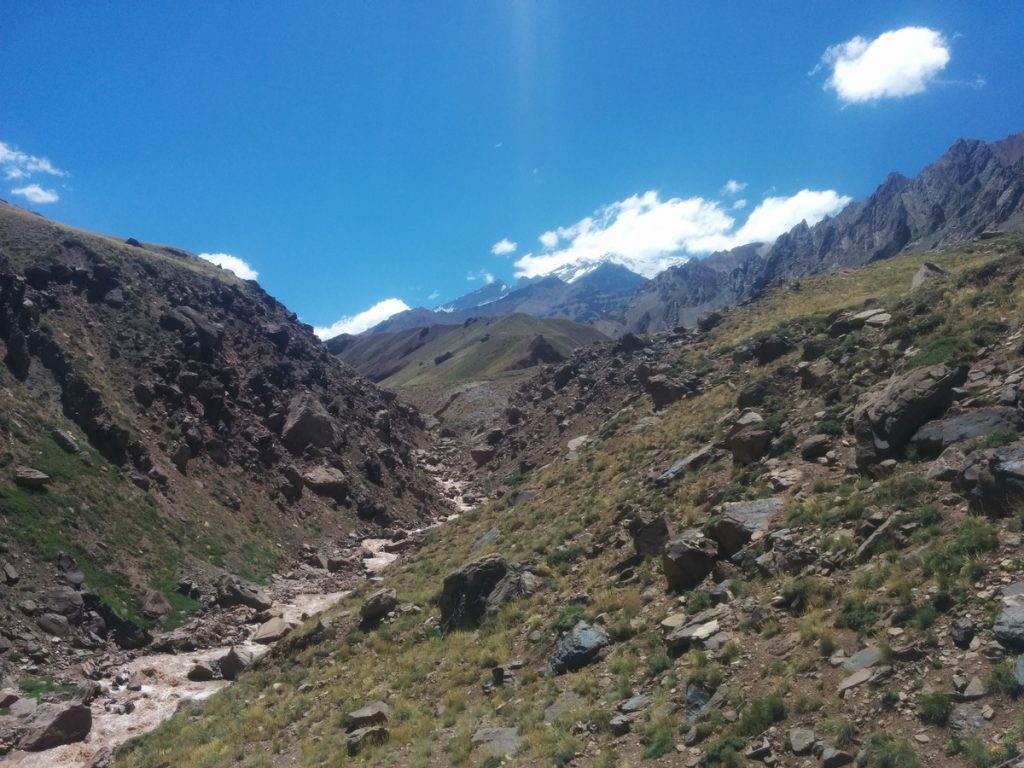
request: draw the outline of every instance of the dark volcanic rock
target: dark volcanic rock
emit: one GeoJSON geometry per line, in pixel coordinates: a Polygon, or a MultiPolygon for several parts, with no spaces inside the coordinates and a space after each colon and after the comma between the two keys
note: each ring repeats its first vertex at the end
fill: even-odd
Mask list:
{"type": "Polygon", "coordinates": [[[84,740],[90,732],[92,724],[92,714],[89,706],[73,703],[71,704],[43,704],[38,707],[23,726],[22,735],[18,745],[22,749],[28,751],[41,751],[84,740]]]}
{"type": "Polygon", "coordinates": [[[726,503],[722,505],[721,514],[712,526],[711,535],[717,541],[722,555],[728,559],[738,552],[757,535],[762,535],[766,533],[772,520],[780,513],[784,505],[784,500],[780,498],[768,498],[752,501],[726,503]]]}
{"type": "Polygon", "coordinates": [[[379,621],[398,606],[398,599],[396,590],[392,588],[386,588],[373,593],[367,597],[360,609],[360,615],[363,620],[370,623],[379,621]]]}
{"type": "Polygon", "coordinates": [[[486,614],[492,613],[513,600],[532,593],[534,586],[534,577],[511,564],[500,555],[492,554],[466,564],[445,578],[439,603],[441,629],[445,631],[475,627],[486,614]]]}
{"type": "Polygon", "coordinates": [[[918,430],[912,440],[920,455],[929,458],[937,456],[946,448],[953,444],[985,436],[997,430],[1014,432],[1018,431],[1021,425],[1020,416],[1015,408],[1004,407],[976,408],[948,418],[927,423],[918,430]]]}
{"type": "Polygon", "coordinates": [[[251,585],[246,584],[237,579],[226,576],[217,584],[217,591],[216,600],[219,605],[226,607],[241,605],[260,610],[265,610],[271,608],[272,602],[261,590],[251,585]]]}
{"type": "Polygon", "coordinates": [[[977,511],[989,514],[1003,514],[1012,512],[1014,505],[1024,498],[1024,439],[999,448],[976,451],[968,456],[964,467],[954,482],[955,487],[966,495],[971,506],[977,511]]]}
{"type": "Polygon", "coordinates": [[[1024,606],[1008,606],[998,615],[993,626],[993,635],[1001,644],[1017,652],[1024,651],[1024,606]]]}
{"type": "Polygon", "coordinates": [[[580,669],[595,660],[600,651],[610,644],[610,639],[605,631],[600,627],[583,622],[579,622],[574,628],[562,636],[556,645],[549,659],[549,667],[555,674],[559,674],[580,669]]]}
{"type": "Polygon", "coordinates": [[[291,448],[300,450],[309,444],[317,448],[333,447],[338,438],[336,427],[331,416],[315,397],[310,394],[302,394],[294,398],[290,404],[281,435],[284,443],[291,448]]]}
{"type": "Polygon", "coordinates": [[[695,587],[712,571],[718,552],[718,548],[715,542],[700,534],[688,534],[669,541],[662,556],[663,567],[669,589],[675,591],[691,589],[695,587]]]}

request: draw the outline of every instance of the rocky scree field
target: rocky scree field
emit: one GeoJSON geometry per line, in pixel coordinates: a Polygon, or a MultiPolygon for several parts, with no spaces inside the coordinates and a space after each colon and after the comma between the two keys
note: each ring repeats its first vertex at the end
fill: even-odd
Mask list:
{"type": "Polygon", "coordinates": [[[1024,562],[1021,558],[1022,430],[1024,235],[1008,234],[771,288],[757,301],[703,321],[699,331],[644,337],[578,354],[576,375],[553,387],[554,367],[522,390],[520,432],[504,424],[480,470],[498,498],[429,533],[414,555],[281,642],[267,659],[201,708],[180,712],[163,727],[118,752],[117,766],[528,765],[845,766],[996,766],[1017,764],[1024,728],[1018,698],[1024,689],[1024,562]]]}

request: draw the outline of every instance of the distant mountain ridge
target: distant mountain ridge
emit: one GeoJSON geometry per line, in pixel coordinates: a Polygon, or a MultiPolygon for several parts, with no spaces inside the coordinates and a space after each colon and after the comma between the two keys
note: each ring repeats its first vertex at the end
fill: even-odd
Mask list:
{"type": "Polygon", "coordinates": [[[693,324],[703,313],[750,299],[770,282],[860,266],[910,250],[922,250],[963,241],[989,230],[1009,230],[1024,227],[1024,132],[993,143],[960,139],[939,159],[911,179],[894,172],[864,201],[852,203],[834,217],[825,219],[810,227],[804,221],[771,243],[746,245],[667,269],[639,289],[629,302],[594,323],[609,336],[629,332],[654,332],[693,324]]]}
{"type": "Polygon", "coordinates": [[[648,280],[618,264],[606,260],[588,265],[587,271],[569,282],[552,275],[529,281],[510,290],[503,282],[496,281],[433,311],[423,308],[414,308],[395,315],[372,328],[367,333],[393,332],[436,325],[459,325],[472,318],[498,316],[519,313],[546,318],[566,319],[578,323],[590,323],[625,303],[648,280]]]}

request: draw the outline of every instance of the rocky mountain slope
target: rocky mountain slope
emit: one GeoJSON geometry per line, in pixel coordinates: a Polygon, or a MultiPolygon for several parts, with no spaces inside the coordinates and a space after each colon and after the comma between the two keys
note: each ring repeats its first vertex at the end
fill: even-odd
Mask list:
{"type": "Polygon", "coordinates": [[[579,323],[588,323],[624,304],[647,279],[615,263],[604,263],[570,282],[551,276],[529,281],[494,300],[488,287],[486,302],[466,307],[468,297],[479,297],[480,290],[440,310],[433,311],[417,308],[400,313],[374,327],[369,333],[392,332],[436,325],[458,325],[474,317],[491,317],[520,313],[538,317],[567,319],[579,323]]]}
{"type": "Polygon", "coordinates": [[[656,332],[680,326],[692,327],[701,314],[750,299],[772,281],[797,279],[808,275],[857,267],[904,252],[960,242],[990,230],[1006,230],[1024,227],[1024,132],[994,143],[960,139],[944,156],[911,179],[896,173],[890,175],[870,197],[811,227],[801,223],[769,245],[752,245],[694,260],[667,270],[642,287],[626,305],[602,318],[596,325],[610,335],[626,332],[656,332]]]}
{"type": "Polygon", "coordinates": [[[134,648],[148,643],[154,630],[186,622],[221,576],[235,574],[259,582],[303,555],[303,541],[315,541],[319,549],[401,527],[413,528],[450,513],[453,507],[423,466],[434,459],[425,449],[432,445],[418,414],[335,358],[292,313],[257,286],[176,249],[104,237],[66,227],[0,203],[0,432],[0,628],[0,681],[6,686],[17,669],[49,675],[106,647],[134,648]]]}
{"type": "Polygon", "coordinates": [[[1024,236],[1011,234],[925,254],[902,254],[859,269],[772,286],[755,301],[708,320],[700,330],[621,339],[542,370],[484,442],[477,475],[498,498],[427,534],[406,560],[285,640],[252,674],[118,753],[117,766],[220,765],[227,756],[239,765],[509,765],[864,766],[1014,766],[1024,735],[1017,699],[1024,690],[1024,565],[1021,561],[1024,346],[1024,236]]]}

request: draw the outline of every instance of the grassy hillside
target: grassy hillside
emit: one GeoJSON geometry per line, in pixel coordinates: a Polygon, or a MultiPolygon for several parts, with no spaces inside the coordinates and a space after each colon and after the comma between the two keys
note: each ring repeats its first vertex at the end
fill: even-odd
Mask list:
{"type": "Polygon", "coordinates": [[[565,320],[539,318],[521,314],[494,318],[481,317],[461,326],[441,326],[390,333],[371,334],[359,337],[346,346],[340,357],[361,372],[390,389],[496,379],[509,374],[516,376],[539,362],[530,358],[530,344],[540,335],[559,356],[567,356],[573,349],[606,338],[594,329],[565,320]]]}
{"type": "Polygon", "coordinates": [[[994,766],[1015,755],[1024,732],[1015,698],[1022,691],[989,628],[1001,605],[1000,587],[1024,578],[1019,549],[1024,516],[974,515],[948,484],[926,479],[932,463],[908,452],[887,475],[862,475],[853,466],[853,439],[844,428],[856,403],[896,373],[927,363],[961,360],[1006,374],[1022,365],[1020,302],[1024,299],[1024,236],[1013,235],[940,253],[902,256],[860,271],[803,281],[799,290],[780,288],[736,311],[698,347],[660,346],[667,368],[705,370],[708,389],[652,415],[644,399],[631,398],[604,424],[596,444],[528,475],[505,477],[505,489],[534,491],[528,500],[507,495],[431,532],[423,548],[384,577],[402,601],[421,607],[369,630],[356,619],[366,589],[307,627],[304,637],[282,645],[271,660],[197,711],[184,713],[119,753],[121,768],[151,766],[487,765],[742,765],[742,752],[766,739],[784,765],[818,764],[787,751],[788,729],[806,725],[829,747],[861,755],[865,767],[994,766]],[[709,578],[693,589],[669,594],[658,557],[622,567],[633,548],[618,520],[625,504],[665,518],[672,533],[710,531],[719,502],[781,498],[782,512],[771,528],[810,557],[794,570],[720,565],[715,576],[729,587],[714,643],[671,655],[660,622],[675,614],[698,616],[716,603],[709,578]],[[545,583],[534,596],[514,601],[472,631],[439,632],[437,601],[445,574],[490,551],[531,565],[545,583]],[[821,342],[831,311],[860,307],[869,300],[893,314],[886,329],[855,331],[825,342],[835,377],[824,386],[801,387],[794,376],[799,350],[759,367],[732,355],[737,346],[770,331],[821,342]],[[758,406],[775,445],[770,457],[750,465],[735,464],[721,448],[714,461],[664,487],[649,479],[699,446],[724,440],[736,415],[736,393],[754,380],[782,381],[787,390],[758,406]],[[603,625],[613,642],[607,654],[579,672],[554,677],[544,670],[555,640],[581,618],[603,625]],[[376,698],[391,704],[390,742],[346,758],[343,714],[376,698]],[[516,728],[524,742],[506,764],[474,747],[473,734],[486,725],[516,728]],[[867,646],[883,660],[871,682],[837,696],[844,660],[867,646]],[[989,711],[979,725],[951,731],[960,714],[958,686],[975,676],[989,711]],[[950,278],[912,294],[909,280],[926,258],[949,269],[950,278]],[[828,436],[835,457],[827,461],[801,460],[799,441],[819,433],[828,436]],[[611,727],[619,704],[635,694],[647,697],[625,736],[611,727]],[[891,520],[899,527],[897,537],[861,556],[857,552],[880,520],[891,520]],[[714,710],[693,723],[684,716],[689,699],[697,689],[717,694],[714,710]],[[969,653],[952,645],[951,625],[971,620],[981,644],[969,653]],[[490,688],[493,666],[514,669],[506,685],[490,688]]]}

